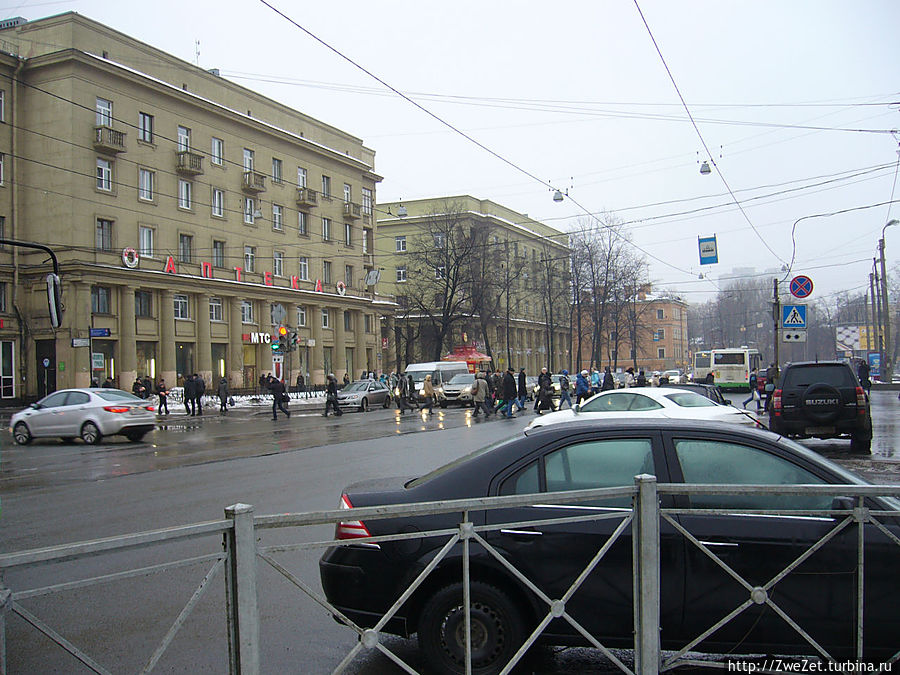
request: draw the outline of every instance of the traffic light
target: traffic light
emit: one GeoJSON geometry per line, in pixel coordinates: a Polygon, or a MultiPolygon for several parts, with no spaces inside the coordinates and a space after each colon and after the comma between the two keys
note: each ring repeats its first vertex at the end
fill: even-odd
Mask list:
{"type": "Polygon", "coordinates": [[[272,352],[276,353],[280,353],[282,350],[282,345],[280,337],[278,340],[273,340],[271,343],[271,348],[272,352]]]}
{"type": "Polygon", "coordinates": [[[292,351],[298,346],[298,334],[295,332],[291,332],[290,337],[289,346],[292,351]]]}
{"type": "Polygon", "coordinates": [[[50,321],[52,328],[60,328],[63,316],[62,295],[59,277],[55,273],[47,274],[46,280],[50,321]]]}
{"type": "Polygon", "coordinates": [[[288,351],[288,331],[286,327],[280,326],[278,329],[278,340],[277,342],[278,348],[276,349],[273,342],[273,351],[279,351],[283,353],[288,351]]]}

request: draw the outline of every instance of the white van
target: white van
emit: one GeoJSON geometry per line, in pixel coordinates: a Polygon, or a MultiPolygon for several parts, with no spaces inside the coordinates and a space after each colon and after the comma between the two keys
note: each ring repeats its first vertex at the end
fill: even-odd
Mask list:
{"type": "Polygon", "coordinates": [[[412,375],[417,400],[423,401],[421,392],[426,375],[431,375],[437,403],[443,408],[447,407],[447,400],[443,394],[442,385],[452,379],[455,375],[469,373],[468,364],[464,361],[439,361],[435,362],[426,362],[407,365],[404,375],[412,375]]]}

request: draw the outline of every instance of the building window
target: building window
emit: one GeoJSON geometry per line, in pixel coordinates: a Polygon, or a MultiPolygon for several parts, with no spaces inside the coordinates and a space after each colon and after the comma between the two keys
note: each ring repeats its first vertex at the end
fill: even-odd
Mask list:
{"type": "Polygon", "coordinates": [[[98,218],[96,221],[96,232],[95,245],[96,249],[103,251],[109,251],[113,249],[112,239],[113,221],[106,219],[98,218]]]}
{"type": "Polygon", "coordinates": [[[344,282],[347,287],[353,287],[354,271],[353,266],[349,265],[345,265],[345,273],[344,282]]]}
{"type": "Polygon", "coordinates": [[[222,299],[217,297],[211,297],[209,301],[209,315],[210,321],[214,321],[219,322],[223,321],[223,308],[222,299]]]}
{"type": "Polygon", "coordinates": [[[331,241],[331,220],[328,218],[322,218],[322,237],[323,241],[331,241]]]}
{"type": "Polygon", "coordinates": [[[255,224],[255,199],[248,197],[244,197],[244,224],[255,224]]]}
{"type": "Polygon", "coordinates": [[[330,310],[326,308],[321,309],[322,317],[322,328],[330,328],[330,310]]]}
{"type": "Polygon", "coordinates": [[[273,210],[272,217],[273,223],[272,225],[274,230],[283,231],[283,208],[281,205],[273,204],[273,210]]]}
{"type": "Polygon", "coordinates": [[[441,280],[445,279],[445,273],[446,269],[445,266],[439,266],[435,268],[435,280],[441,280]]]}
{"type": "Polygon", "coordinates": [[[276,250],[273,254],[273,272],[274,276],[279,277],[284,276],[284,253],[276,250]]]}
{"type": "Polygon", "coordinates": [[[154,116],[143,112],[139,112],[138,139],[145,142],[150,143],[154,142],[154,116]]]}
{"type": "Polygon", "coordinates": [[[224,140],[216,137],[212,137],[211,144],[211,164],[222,166],[224,162],[224,140]]]}
{"type": "Polygon", "coordinates": [[[404,236],[395,236],[395,252],[404,252],[407,250],[406,237],[404,236]]]}
{"type": "Polygon", "coordinates": [[[179,237],[179,249],[178,247],[179,262],[190,263],[192,262],[192,235],[180,234],[179,237]]]}
{"type": "Polygon", "coordinates": [[[5,122],[5,91],[0,89],[0,123],[5,122]]]}
{"type": "Polygon", "coordinates": [[[174,317],[177,319],[190,319],[189,310],[188,295],[176,294],[173,296],[174,310],[174,317]]]}
{"type": "Polygon", "coordinates": [[[112,165],[111,161],[101,158],[97,158],[96,181],[96,186],[98,190],[108,191],[112,191],[112,165]]]}
{"type": "Polygon", "coordinates": [[[142,200],[152,201],[154,197],[154,183],[155,176],[153,171],[141,168],[139,171],[139,180],[138,197],[142,200]]]}
{"type": "Polygon", "coordinates": [[[657,309],[656,311],[657,315],[657,319],[661,320],[665,318],[664,315],[664,310],[662,309],[657,309]]]}
{"type": "Polygon", "coordinates": [[[251,246],[244,246],[244,268],[245,272],[251,273],[255,271],[255,266],[256,248],[251,246]]]}
{"type": "Polygon", "coordinates": [[[656,341],[660,341],[665,339],[665,329],[663,328],[659,328],[661,329],[657,329],[654,333],[654,338],[652,338],[656,341]]]}
{"type": "Polygon", "coordinates": [[[371,229],[367,228],[363,228],[362,246],[362,250],[363,254],[369,253],[370,248],[369,243],[369,239],[371,235],[371,229]]]}
{"type": "Polygon", "coordinates": [[[192,209],[192,183],[184,180],[179,180],[178,206],[183,209],[192,209]]]}
{"type": "Polygon", "coordinates": [[[444,249],[446,240],[444,233],[435,233],[433,238],[434,240],[434,245],[436,249],[444,249]]]}
{"type": "Polygon", "coordinates": [[[4,184],[5,170],[4,172],[5,164],[5,154],[0,152],[0,185],[4,184]]]}
{"type": "Polygon", "coordinates": [[[112,109],[113,105],[111,101],[98,97],[96,99],[96,125],[110,127],[112,126],[112,109]]]}
{"type": "Polygon", "coordinates": [[[191,131],[188,127],[178,126],[177,129],[177,152],[191,151],[191,131]]]}
{"type": "Polygon", "coordinates": [[[214,239],[212,251],[213,265],[215,267],[221,268],[225,266],[225,241],[215,240],[214,239]]]}
{"type": "Polygon", "coordinates": [[[345,238],[344,245],[347,247],[352,247],[352,225],[349,223],[345,223],[345,238]]]}
{"type": "Polygon", "coordinates": [[[345,183],[343,186],[344,204],[348,204],[352,202],[352,189],[350,185],[345,183]]]}
{"type": "Polygon", "coordinates": [[[253,171],[254,167],[254,151],[246,148],[243,148],[243,167],[244,171],[253,171]]]}
{"type": "Polygon", "coordinates": [[[662,359],[666,358],[665,349],[666,348],[658,348],[658,358],[662,359]]]}
{"type": "Polygon", "coordinates": [[[398,283],[407,281],[407,269],[404,265],[396,268],[396,280],[398,283]]]}
{"type": "Polygon", "coordinates": [[[322,193],[323,197],[327,198],[331,198],[331,178],[326,175],[322,175],[322,193]]]}
{"type": "Polygon", "coordinates": [[[0,282],[0,313],[6,313],[7,309],[6,292],[7,285],[6,282],[0,282]]]}
{"type": "Polygon", "coordinates": [[[151,309],[152,293],[148,291],[135,291],[135,315],[139,317],[149,318],[152,317],[151,309]]]}
{"type": "Polygon", "coordinates": [[[308,257],[299,257],[299,270],[298,275],[301,280],[308,281],[309,279],[309,261],[308,257]]]}
{"type": "Polygon", "coordinates": [[[332,262],[325,260],[327,261],[323,261],[323,283],[328,284],[332,283],[332,262]]]}
{"type": "Polygon", "coordinates": [[[364,329],[366,333],[373,333],[372,327],[373,329],[372,322],[372,315],[366,314],[364,316],[364,329]]]}
{"type": "Polygon", "coordinates": [[[371,215],[373,212],[373,194],[371,189],[367,188],[362,188],[362,211],[364,215],[371,215]]]}
{"type": "Polygon", "coordinates": [[[110,314],[110,291],[109,287],[95,286],[91,290],[91,303],[92,313],[99,314],[110,314]]]}
{"type": "Polygon", "coordinates": [[[253,306],[251,302],[244,300],[241,304],[241,317],[242,323],[253,323],[253,306]]]}
{"type": "Polygon", "coordinates": [[[303,188],[307,187],[307,170],[302,167],[298,167],[297,172],[297,188],[303,188]]]}
{"type": "Polygon", "coordinates": [[[283,163],[281,159],[273,158],[272,161],[272,182],[274,183],[281,184],[283,181],[283,163]]]}
{"type": "Polygon", "coordinates": [[[153,257],[154,251],[154,229],[151,227],[141,225],[139,228],[139,255],[142,257],[153,257]]]}
{"type": "Polygon", "coordinates": [[[302,211],[298,211],[298,236],[308,236],[308,218],[306,213],[302,211]]]}
{"type": "Polygon", "coordinates": [[[224,205],[225,193],[223,189],[213,188],[212,193],[212,203],[211,205],[212,215],[218,217],[224,217],[224,205]]]}
{"type": "Polygon", "coordinates": [[[297,327],[305,327],[307,324],[307,317],[306,308],[303,306],[296,306],[297,316],[297,327]]]}
{"type": "Polygon", "coordinates": [[[341,313],[343,314],[343,319],[344,329],[346,332],[350,332],[353,330],[352,325],[352,315],[350,311],[345,311],[341,313]]]}

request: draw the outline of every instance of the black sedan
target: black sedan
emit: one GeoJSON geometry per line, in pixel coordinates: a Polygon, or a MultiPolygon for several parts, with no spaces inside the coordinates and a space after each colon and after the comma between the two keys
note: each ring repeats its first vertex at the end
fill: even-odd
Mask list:
{"type": "MultiPolygon", "coordinates": [[[[679,509],[671,518],[704,545],[699,547],[663,518],[660,525],[660,632],[662,648],[702,650],[716,653],[817,654],[810,642],[759,597],[761,592],[835,658],[849,658],[855,653],[858,575],[864,568],[865,644],[867,658],[890,658],[900,647],[900,587],[895,579],[900,537],[900,502],[890,498],[865,498],[868,509],[893,512],[863,526],[838,527],[844,516],[814,515],[808,511],[851,508],[850,500],[821,495],[662,494],[661,507],[679,509]],[[746,510],[794,510],[808,513],[779,515],[750,513],[746,510]],[[865,543],[864,567],[856,551],[860,536],[865,543]],[[708,629],[734,611],[736,615],[707,635],[708,629]],[[806,553],[795,570],[778,576],[806,553]],[[712,559],[715,553],[728,569],[712,559]]],[[[576,423],[549,427],[481,449],[419,478],[375,481],[348,486],[341,498],[342,508],[440,501],[633,485],[633,476],[651,473],[662,483],[777,484],[866,484],[861,479],[804,447],[768,431],[727,424],[667,419],[576,423]]],[[[588,520],[592,514],[629,511],[630,498],[558,505],[538,499],[535,505],[469,513],[475,527],[515,523],[482,533],[487,542],[549,598],[561,598],[609,538],[621,519],[588,520]],[[549,521],[573,516],[586,518],[572,522],[549,521]]],[[[373,627],[446,543],[446,536],[330,547],[320,560],[320,575],[327,600],[360,627],[373,627]]],[[[548,605],[479,545],[471,545],[471,604],[473,673],[498,673],[547,614],[548,605]]],[[[417,633],[422,654],[437,673],[465,673],[465,625],[461,569],[461,546],[457,544],[382,629],[405,637],[417,633]]],[[[633,646],[632,542],[630,525],[566,603],[565,611],[606,647],[633,646]]],[[[338,540],[457,527],[459,513],[365,521],[347,520],[336,527],[338,540]]],[[[568,622],[557,617],[542,631],[541,642],[560,645],[587,644],[568,622]]]]}

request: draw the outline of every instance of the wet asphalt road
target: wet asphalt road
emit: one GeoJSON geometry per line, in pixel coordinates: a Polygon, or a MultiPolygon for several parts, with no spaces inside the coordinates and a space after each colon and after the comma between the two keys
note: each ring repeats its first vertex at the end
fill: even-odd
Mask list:
{"type": "MultiPolygon", "coordinates": [[[[210,413],[199,419],[173,415],[140,444],[113,437],[98,446],[53,442],[14,447],[8,432],[2,432],[0,551],[12,551],[221,518],[224,506],[238,501],[253,504],[259,514],[335,508],[342,485],[365,478],[419,474],[479,446],[519,432],[531,418],[530,412],[514,420],[472,420],[469,411],[450,409],[425,416],[380,409],[325,419],[315,410],[300,410],[295,404],[293,417],[272,422],[269,409],[234,410],[226,419],[210,413]]],[[[71,628],[65,634],[116,670],[138,671],[196,587],[197,574],[170,573],[148,579],[145,585],[113,585],[98,595],[88,591],[70,593],[61,601],[33,601],[32,608],[71,628]],[[139,621],[133,616],[133,607],[140,606],[139,621]]],[[[267,673],[329,673],[354,644],[354,637],[263,564],[260,577],[261,655],[267,673]]],[[[900,402],[895,391],[873,393],[875,437],[871,459],[847,455],[848,440],[805,441],[816,450],[880,483],[900,483],[900,451],[896,450],[900,426],[900,402]]],[[[213,583],[210,600],[201,603],[159,666],[163,672],[226,672],[223,635],[208,636],[208,626],[222,626],[222,583],[213,583]]],[[[80,672],[70,658],[34,638],[33,630],[12,619],[8,637],[10,672],[80,672]]],[[[594,649],[544,650],[533,672],[543,674],[615,672],[610,663],[594,649]]],[[[362,654],[346,672],[369,675],[403,672],[375,650],[362,654]]],[[[287,556],[291,569],[308,582],[317,584],[317,552],[287,556]]],[[[415,667],[420,664],[414,641],[387,637],[388,645],[415,667]]],[[[331,537],[330,528],[320,528],[310,536],[324,541],[331,537]]],[[[88,560],[84,569],[92,575],[102,570],[97,560],[88,560]]],[[[213,539],[203,551],[218,550],[222,545],[213,539]]],[[[266,532],[261,543],[273,543],[279,538],[266,532]]],[[[185,545],[185,554],[200,553],[185,545]]]]}

